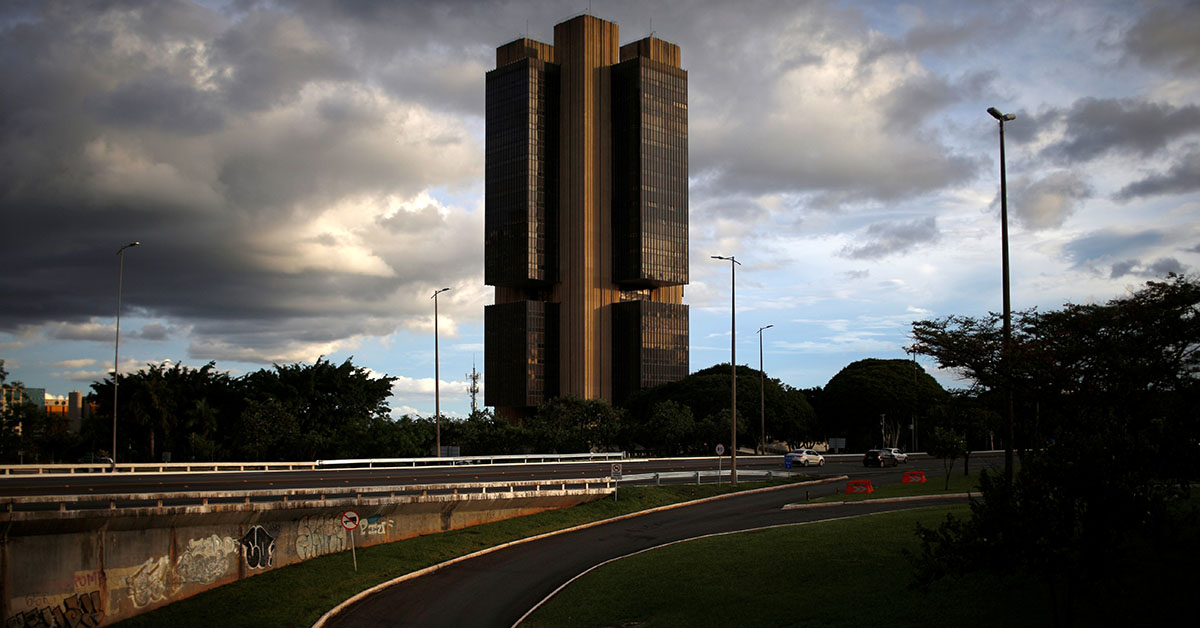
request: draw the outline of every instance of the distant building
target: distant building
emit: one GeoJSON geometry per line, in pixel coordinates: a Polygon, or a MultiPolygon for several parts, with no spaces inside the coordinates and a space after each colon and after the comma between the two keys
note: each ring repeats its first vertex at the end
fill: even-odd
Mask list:
{"type": "Polygon", "coordinates": [[[40,409],[45,410],[46,406],[46,394],[44,388],[36,388],[26,387],[18,383],[13,384],[4,384],[2,398],[0,398],[0,411],[7,410],[10,406],[19,405],[25,403],[30,403],[36,406],[40,409]]]}
{"type": "Polygon", "coordinates": [[[617,25],[585,14],[555,26],[553,45],[522,38],[497,48],[495,69],[486,74],[485,283],[495,287],[495,303],[485,309],[485,402],[510,421],[529,415],[538,404],[562,394],[620,403],[637,390],[681,379],[689,372],[689,314],[681,299],[688,280],[688,187],[687,72],[681,68],[680,47],[651,36],[620,47],[617,25]]]}
{"type": "Polygon", "coordinates": [[[6,411],[10,406],[22,403],[31,403],[44,411],[48,416],[65,418],[68,429],[76,434],[80,431],[83,419],[90,416],[94,410],[95,404],[85,404],[83,394],[75,391],[64,397],[46,393],[44,388],[29,388],[19,384],[3,384],[3,394],[0,398],[0,411],[6,411]]]}

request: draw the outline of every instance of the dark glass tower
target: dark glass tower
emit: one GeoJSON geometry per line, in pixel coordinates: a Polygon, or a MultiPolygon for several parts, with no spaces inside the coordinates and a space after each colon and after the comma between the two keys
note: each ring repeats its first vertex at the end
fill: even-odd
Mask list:
{"type": "Polygon", "coordinates": [[[485,404],[494,406],[499,416],[519,420],[545,400],[564,394],[619,402],[636,390],[682,378],[688,373],[688,309],[681,301],[688,278],[687,122],[687,73],[681,68],[679,47],[652,37],[618,47],[618,26],[585,14],[556,26],[554,46],[523,38],[497,48],[497,67],[486,75],[485,283],[495,287],[495,303],[485,311],[485,404]]]}

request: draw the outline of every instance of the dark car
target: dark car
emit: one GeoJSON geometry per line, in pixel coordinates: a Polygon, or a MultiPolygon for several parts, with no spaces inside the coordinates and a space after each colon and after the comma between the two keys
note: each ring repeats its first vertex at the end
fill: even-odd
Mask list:
{"type": "Polygon", "coordinates": [[[863,459],[864,466],[869,467],[893,467],[897,466],[898,462],[895,456],[889,451],[885,449],[874,449],[866,452],[863,459]]]}

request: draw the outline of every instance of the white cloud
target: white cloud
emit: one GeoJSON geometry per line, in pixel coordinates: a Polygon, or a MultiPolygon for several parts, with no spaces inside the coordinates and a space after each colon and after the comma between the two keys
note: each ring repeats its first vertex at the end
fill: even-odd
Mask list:
{"type": "MultiPolygon", "coordinates": [[[[1028,177],[1019,177],[1012,180],[1009,185],[1009,207],[1017,221],[1026,228],[1034,231],[1061,227],[1071,215],[1079,209],[1081,202],[1092,196],[1092,188],[1082,176],[1076,173],[1067,171],[1057,171],[1036,180],[1028,177]]],[[[996,200],[995,207],[999,207],[999,199],[996,200]]]]}

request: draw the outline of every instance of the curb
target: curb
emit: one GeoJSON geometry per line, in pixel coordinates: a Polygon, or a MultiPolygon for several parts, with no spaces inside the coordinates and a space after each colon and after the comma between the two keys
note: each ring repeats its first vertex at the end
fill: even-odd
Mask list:
{"type": "Polygon", "coordinates": [[[900,497],[833,502],[810,503],[802,504],[798,503],[794,504],[787,504],[783,506],[784,510],[815,508],[848,505],[866,504],[875,503],[889,503],[913,501],[934,500],[965,498],[971,498],[973,493],[957,493],[955,494],[946,494],[900,497]]]}
{"type": "Polygon", "coordinates": [[[364,590],[345,600],[325,613],[313,624],[311,628],[324,628],[326,622],[353,604],[371,595],[394,585],[432,573],[450,565],[523,543],[635,517],[706,502],[714,501],[735,496],[760,493],[802,486],[810,486],[845,481],[848,475],[822,479],[729,493],[696,500],[676,503],[596,521],[520,539],[490,547],[467,554],[406,574],[364,590]]]}

